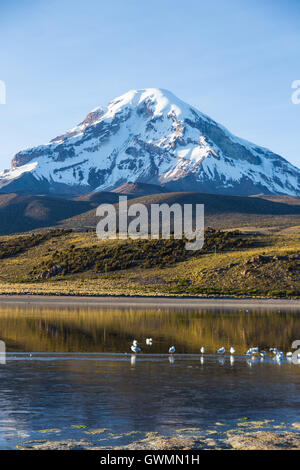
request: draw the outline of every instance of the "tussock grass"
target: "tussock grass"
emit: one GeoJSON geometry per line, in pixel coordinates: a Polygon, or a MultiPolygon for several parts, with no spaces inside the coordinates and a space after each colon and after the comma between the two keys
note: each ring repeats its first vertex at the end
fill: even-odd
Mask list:
{"type": "MultiPolygon", "coordinates": [[[[152,242],[129,242],[122,240],[113,240],[99,241],[94,232],[78,233],[65,233],[58,237],[50,237],[29,248],[5,259],[0,260],[0,292],[10,294],[104,295],[129,295],[204,296],[263,297],[300,297],[300,288],[299,257],[300,247],[299,226],[276,230],[250,230],[234,236],[229,234],[227,240],[234,238],[234,246],[224,244],[225,237],[221,235],[220,244],[216,243],[216,238],[211,238],[211,243],[200,253],[186,255],[179,244],[176,252],[172,243],[161,246],[152,242]],[[48,279],[37,279],[37,274],[62,260],[67,262],[74,251],[81,256],[76,261],[77,269],[69,268],[48,279]],[[126,246],[139,247],[138,251],[131,250],[129,264],[123,256],[126,246]],[[91,255],[92,262],[85,266],[79,265],[87,252],[91,255]],[[93,257],[96,251],[106,255],[97,259],[93,257]],[[114,269],[112,259],[118,262],[118,269],[114,269]],[[235,242],[240,239],[244,240],[241,247],[235,242]],[[150,261],[149,266],[145,269],[146,256],[150,261]],[[248,247],[246,241],[252,240],[248,247]]],[[[11,243],[15,237],[3,237],[2,242],[11,243]]]]}

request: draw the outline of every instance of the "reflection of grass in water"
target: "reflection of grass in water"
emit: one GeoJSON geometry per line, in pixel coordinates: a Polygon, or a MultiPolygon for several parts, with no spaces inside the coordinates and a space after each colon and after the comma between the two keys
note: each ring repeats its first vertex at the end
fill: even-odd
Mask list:
{"type": "Polygon", "coordinates": [[[227,347],[233,345],[238,353],[244,353],[247,347],[255,345],[262,346],[276,346],[286,351],[290,348],[291,343],[300,333],[300,317],[295,313],[281,313],[272,311],[252,310],[247,313],[243,310],[229,312],[221,309],[215,311],[204,309],[199,312],[195,311],[166,309],[162,310],[111,309],[55,308],[14,308],[2,307],[0,311],[0,323],[1,337],[6,343],[9,350],[63,352],[91,351],[96,352],[121,352],[128,351],[130,343],[134,337],[141,340],[149,336],[154,338],[154,348],[146,348],[149,353],[155,348],[155,352],[165,352],[165,343],[174,343],[181,352],[199,352],[199,347],[204,345],[207,352],[215,352],[220,345],[227,347]],[[157,339],[163,343],[155,341],[157,339]]]}

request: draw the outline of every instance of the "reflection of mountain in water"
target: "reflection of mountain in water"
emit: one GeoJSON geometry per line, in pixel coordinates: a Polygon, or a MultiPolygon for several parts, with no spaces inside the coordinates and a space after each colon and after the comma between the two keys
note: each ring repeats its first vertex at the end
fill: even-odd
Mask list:
{"type": "Polygon", "coordinates": [[[244,353],[247,347],[255,345],[265,347],[274,345],[286,351],[290,349],[292,341],[300,336],[300,316],[294,313],[278,312],[263,310],[252,310],[247,313],[243,310],[230,311],[221,309],[196,311],[167,309],[161,310],[111,309],[65,309],[33,308],[1,308],[0,313],[0,325],[1,339],[5,341],[9,351],[72,352],[128,352],[130,343],[134,337],[144,343],[144,352],[167,353],[167,345],[175,344],[178,353],[198,353],[200,346],[204,345],[207,352],[214,353],[221,344],[227,347],[233,345],[238,353],[244,353]],[[145,344],[145,337],[151,337],[155,340],[150,350],[145,344]]]}

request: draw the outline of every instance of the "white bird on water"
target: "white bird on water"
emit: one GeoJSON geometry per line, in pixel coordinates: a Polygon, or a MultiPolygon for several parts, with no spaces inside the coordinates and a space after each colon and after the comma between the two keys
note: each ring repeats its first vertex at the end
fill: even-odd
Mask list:
{"type": "Polygon", "coordinates": [[[270,351],[273,352],[274,355],[277,355],[279,352],[280,351],[276,348],[270,348],[270,351]]]}
{"type": "Polygon", "coordinates": [[[250,355],[258,353],[259,349],[258,347],[252,347],[248,349],[246,353],[246,355],[250,355]]]}
{"type": "Polygon", "coordinates": [[[202,346],[200,349],[200,353],[203,354],[205,353],[205,347],[202,346]]]}
{"type": "Polygon", "coordinates": [[[279,361],[281,361],[282,360],[284,356],[282,351],[279,351],[276,355],[276,359],[279,361]]]}
{"type": "Polygon", "coordinates": [[[235,352],[235,348],[231,347],[230,348],[230,353],[232,356],[235,352]]]}
{"type": "Polygon", "coordinates": [[[142,349],[137,346],[138,344],[137,340],[133,340],[132,346],[131,347],[131,351],[135,353],[137,353],[141,351],[141,350],[142,349]]]}
{"type": "Polygon", "coordinates": [[[175,352],[175,347],[173,346],[172,345],[169,349],[169,354],[174,354],[175,352]]]}
{"type": "Polygon", "coordinates": [[[146,344],[148,345],[152,345],[152,338],[146,338],[146,344]]]}
{"type": "Polygon", "coordinates": [[[222,347],[216,351],[218,352],[216,353],[220,354],[224,354],[225,353],[225,349],[226,348],[222,347]]]}

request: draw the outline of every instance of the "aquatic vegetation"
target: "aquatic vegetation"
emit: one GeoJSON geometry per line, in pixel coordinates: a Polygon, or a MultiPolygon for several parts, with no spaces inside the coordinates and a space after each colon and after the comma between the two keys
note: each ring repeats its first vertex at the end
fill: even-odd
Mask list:
{"type": "Polygon", "coordinates": [[[18,450],[79,450],[88,449],[93,447],[93,443],[81,440],[77,441],[72,439],[67,439],[59,441],[43,440],[38,440],[26,441],[21,443],[16,446],[18,450]]]}
{"type": "Polygon", "coordinates": [[[252,421],[246,420],[245,422],[241,422],[237,423],[237,426],[241,427],[254,428],[260,428],[269,424],[275,420],[269,420],[265,419],[267,420],[256,421],[252,421]]]}
{"type": "Polygon", "coordinates": [[[93,435],[102,434],[110,430],[107,428],[103,428],[101,429],[95,429],[87,431],[84,432],[87,434],[91,434],[93,435]]]}
{"type": "Polygon", "coordinates": [[[53,429],[43,429],[39,431],[42,433],[60,433],[61,431],[62,430],[55,428],[51,428],[53,429]]]}
{"type": "Polygon", "coordinates": [[[300,437],[292,432],[286,431],[278,433],[277,432],[267,431],[247,432],[243,434],[236,434],[234,430],[229,432],[228,433],[227,442],[233,449],[240,450],[268,450],[291,449],[300,449],[300,437]]]}
{"type": "MultiPolygon", "coordinates": [[[[249,428],[242,428],[234,427],[219,433],[216,429],[206,428],[207,429],[198,428],[187,428],[174,430],[173,434],[167,436],[155,431],[143,433],[139,431],[131,431],[119,434],[114,433],[110,433],[106,439],[97,439],[97,434],[102,435],[107,429],[92,430],[89,434],[93,434],[95,439],[91,442],[83,439],[78,440],[66,438],[58,441],[54,441],[49,439],[31,440],[20,443],[16,446],[20,450],[74,450],[78,449],[95,450],[106,450],[110,449],[117,450],[163,450],[214,449],[253,450],[300,449],[300,435],[294,431],[288,430],[277,432],[276,427],[271,425],[271,428],[267,430],[258,430],[255,428],[265,425],[270,425],[270,420],[262,420],[249,423],[249,428]],[[122,446],[113,444],[113,441],[124,439],[122,446]],[[141,438],[137,440],[133,438],[137,435],[135,434],[142,434],[141,438]]],[[[293,423],[297,425],[300,423],[293,423]]]]}

